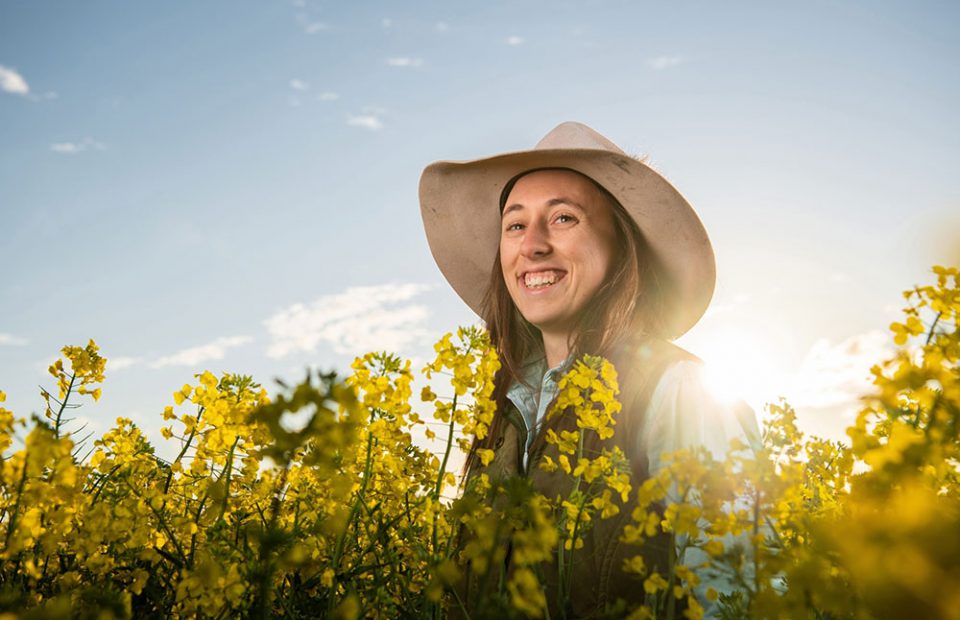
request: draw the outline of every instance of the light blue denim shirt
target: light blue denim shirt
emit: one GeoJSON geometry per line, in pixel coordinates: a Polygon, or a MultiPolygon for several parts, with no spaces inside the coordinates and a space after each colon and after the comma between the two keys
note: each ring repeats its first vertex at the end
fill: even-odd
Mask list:
{"type": "Polygon", "coordinates": [[[570,364],[569,358],[554,368],[547,369],[545,357],[539,357],[528,362],[524,367],[524,382],[516,382],[507,390],[507,396],[520,412],[525,424],[526,432],[526,443],[523,455],[523,464],[526,469],[528,462],[528,452],[534,438],[545,421],[547,407],[554,399],[558,393],[558,383],[570,364]]]}

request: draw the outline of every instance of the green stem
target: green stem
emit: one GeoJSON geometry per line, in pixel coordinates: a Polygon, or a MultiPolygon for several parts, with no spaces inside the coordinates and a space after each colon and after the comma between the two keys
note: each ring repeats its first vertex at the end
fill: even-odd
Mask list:
{"type": "Polygon", "coordinates": [[[234,441],[229,450],[226,466],[221,477],[224,481],[224,494],[217,520],[222,519],[227,508],[229,496],[229,490],[231,479],[233,459],[236,447],[239,441],[239,436],[234,441]]]}
{"type": "MultiPolygon", "coordinates": [[[[348,518],[334,548],[334,552],[331,564],[331,567],[335,575],[340,572],[340,565],[346,541],[347,536],[356,517],[359,511],[360,505],[364,498],[366,488],[372,472],[372,449],[375,444],[375,440],[372,433],[368,431],[368,435],[363,478],[355,500],[352,504],[348,518]]],[[[336,600],[332,595],[328,600],[328,614],[332,614],[336,600]]]]}
{"type": "MultiPolygon", "coordinates": [[[[759,538],[760,504],[760,490],[759,487],[755,490],[755,498],[753,526],[753,536],[752,538],[754,547],[753,558],[755,566],[759,566],[759,559],[758,555],[760,548],[756,543],[759,538]]],[[[754,570],[754,593],[759,593],[759,571],[754,570]]]]}
{"type": "Polygon", "coordinates": [[[453,398],[450,414],[450,421],[448,427],[448,435],[446,448],[439,472],[434,494],[435,498],[439,498],[444,476],[450,453],[452,449],[452,445],[455,423],[455,414],[457,407],[457,395],[455,394],[453,398]]]}
{"type": "Polygon", "coordinates": [[[164,494],[166,494],[172,481],[174,473],[172,466],[182,460],[197,433],[197,429],[200,421],[205,410],[202,406],[198,412],[196,421],[191,432],[177,457],[171,463],[171,468],[164,483],[164,494]]]}
{"type": "Polygon", "coordinates": [[[73,386],[75,382],[76,376],[74,373],[71,377],[70,381],[59,409],[56,415],[54,430],[55,436],[58,440],[60,437],[60,432],[62,415],[67,406],[67,403],[71,395],[73,386]]]}
{"type": "Polygon", "coordinates": [[[252,608],[251,618],[267,619],[268,615],[274,568],[273,553],[277,546],[275,529],[280,510],[281,498],[286,483],[290,465],[289,460],[284,466],[278,481],[271,503],[269,519],[260,548],[260,554],[258,570],[258,581],[256,585],[256,594],[252,608]]]}
{"type": "MultiPolygon", "coordinates": [[[[174,545],[180,557],[180,566],[186,565],[187,560],[187,556],[182,546],[164,518],[161,511],[154,508],[151,502],[148,500],[144,502],[154,514],[158,521],[158,525],[165,531],[170,540],[174,545]]],[[[123,477],[122,480],[132,493],[133,495],[142,500],[143,498],[135,487],[123,477]]]]}
{"type": "MultiPolygon", "coordinates": [[[[568,559],[563,557],[563,543],[560,544],[560,553],[558,557],[558,565],[560,590],[561,614],[565,614],[565,610],[569,599],[569,594],[572,587],[573,563],[573,558],[576,548],[576,542],[579,531],[580,520],[585,504],[585,497],[580,502],[571,540],[571,547],[568,559]]],[[[583,456],[585,429],[580,429],[576,458],[574,468],[578,465],[583,456]]],[[[582,479],[582,474],[575,477],[573,489],[570,495],[576,494],[579,490],[582,479]]]]}
{"type": "Polygon", "coordinates": [[[17,488],[17,498],[14,504],[5,539],[4,549],[9,548],[10,538],[16,527],[17,521],[19,514],[19,508],[27,476],[27,471],[29,452],[24,450],[24,461],[22,473],[17,488]]]}
{"type": "Polygon", "coordinates": [[[935,330],[937,325],[943,314],[941,310],[934,319],[928,332],[926,340],[925,345],[929,345],[932,339],[935,334],[935,330]]]}

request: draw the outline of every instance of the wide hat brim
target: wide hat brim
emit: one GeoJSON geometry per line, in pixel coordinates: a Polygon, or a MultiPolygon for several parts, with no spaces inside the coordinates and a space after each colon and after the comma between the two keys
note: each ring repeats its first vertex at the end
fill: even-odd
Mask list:
{"type": "Polygon", "coordinates": [[[693,208],[667,180],[644,163],[627,155],[609,140],[585,125],[567,122],[552,130],[534,149],[508,153],[471,161],[437,161],[426,167],[421,177],[419,191],[422,217],[429,246],[439,268],[452,287],[470,308],[480,315],[500,239],[500,197],[505,185],[520,173],[539,168],[567,168],[588,176],[609,191],[635,220],[653,256],[662,299],[664,337],[674,338],[686,332],[702,317],[713,295],[716,274],[714,254],[708,235],[693,208]]]}

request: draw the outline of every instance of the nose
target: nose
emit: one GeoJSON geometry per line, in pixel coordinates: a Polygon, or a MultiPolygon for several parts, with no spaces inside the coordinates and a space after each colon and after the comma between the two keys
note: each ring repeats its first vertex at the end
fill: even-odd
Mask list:
{"type": "Polygon", "coordinates": [[[549,238],[549,232],[546,223],[541,221],[536,221],[529,224],[524,233],[520,248],[520,251],[523,256],[529,258],[538,258],[549,254],[552,250],[549,238]]]}

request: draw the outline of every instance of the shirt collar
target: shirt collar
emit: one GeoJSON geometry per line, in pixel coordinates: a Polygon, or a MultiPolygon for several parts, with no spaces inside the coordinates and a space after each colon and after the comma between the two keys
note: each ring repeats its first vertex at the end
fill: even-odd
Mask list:
{"type": "Polygon", "coordinates": [[[516,403],[519,399],[531,398],[534,391],[539,393],[547,379],[554,384],[558,383],[563,374],[567,371],[572,363],[572,354],[554,368],[548,369],[546,359],[543,354],[537,353],[529,357],[522,367],[522,381],[514,381],[507,392],[507,396],[516,403]]]}

